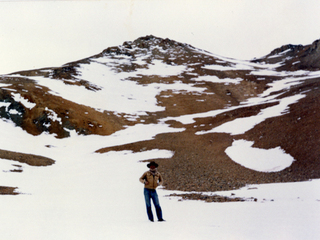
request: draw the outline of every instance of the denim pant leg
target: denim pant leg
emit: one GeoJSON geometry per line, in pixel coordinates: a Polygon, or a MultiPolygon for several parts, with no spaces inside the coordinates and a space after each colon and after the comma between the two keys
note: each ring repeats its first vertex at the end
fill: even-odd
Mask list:
{"type": "Polygon", "coordinates": [[[162,220],[162,209],[161,209],[158,197],[156,190],[155,190],[151,192],[151,197],[153,201],[155,207],[158,220],[162,220]]]}
{"type": "Polygon", "coordinates": [[[145,188],[144,188],[144,194],[146,206],[148,218],[151,221],[153,221],[153,216],[151,206],[151,200],[150,202],[151,196],[151,191],[149,189],[145,188]]]}

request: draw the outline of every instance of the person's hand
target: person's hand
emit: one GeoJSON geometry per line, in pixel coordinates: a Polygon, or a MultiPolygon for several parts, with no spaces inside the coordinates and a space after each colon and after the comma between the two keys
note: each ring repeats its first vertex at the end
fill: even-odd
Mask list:
{"type": "Polygon", "coordinates": [[[147,185],[150,183],[147,181],[146,180],[144,184],[147,185]]]}

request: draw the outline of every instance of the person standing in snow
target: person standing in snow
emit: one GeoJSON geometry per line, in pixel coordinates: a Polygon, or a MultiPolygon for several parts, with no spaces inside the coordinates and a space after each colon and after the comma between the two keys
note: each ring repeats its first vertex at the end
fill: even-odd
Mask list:
{"type": "Polygon", "coordinates": [[[146,165],[149,169],[149,171],[147,171],[139,178],[140,182],[144,184],[144,194],[147,211],[147,213],[149,220],[153,222],[154,220],[152,211],[151,206],[151,198],[155,207],[158,220],[159,221],[164,221],[162,217],[162,209],[161,209],[156,189],[158,186],[163,184],[163,179],[161,175],[157,170],[158,164],[153,161],[146,165]]]}

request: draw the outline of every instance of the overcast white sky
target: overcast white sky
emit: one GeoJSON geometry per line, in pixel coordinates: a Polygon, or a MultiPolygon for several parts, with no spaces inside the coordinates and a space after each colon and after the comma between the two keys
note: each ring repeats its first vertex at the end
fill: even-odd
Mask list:
{"type": "Polygon", "coordinates": [[[275,48],[287,44],[309,44],[320,37],[320,0],[125,0],[91,1],[0,1],[0,74],[10,73],[15,71],[46,67],[60,66],[65,63],[87,57],[98,53],[110,46],[115,46],[142,36],[151,34],[164,38],[168,38],[193,45],[219,55],[241,59],[250,59],[265,55],[275,48]]]}

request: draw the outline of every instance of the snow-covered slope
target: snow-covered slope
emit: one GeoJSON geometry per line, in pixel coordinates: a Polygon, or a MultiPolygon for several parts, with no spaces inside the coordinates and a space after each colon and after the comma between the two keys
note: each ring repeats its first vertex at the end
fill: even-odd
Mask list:
{"type": "Polygon", "coordinates": [[[215,55],[188,45],[152,36],[146,36],[117,47],[111,47],[97,55],[59,67],[26,71],[0,76],[0,127],[1,131],[0,164],[0,186],[12,187],[8,190],[19,195],[1,195],[1,236],[5,239],[144,239],[151,236],[155,239],[315,239],[319,236],[320,210],[319,206],[320,196],[316,190],[319,186],[319,126],[318,122],[319,82],[320,72],[315,68],[292,71],[280,71],[285,61],[273,63],[240,61],[215,55]],[[158,191],[166,223],[151,223],[147,221],[141,185],[138,179],[146,169],[146,163],[140,161],[155,159],[160,165],[159,169],[165,180],[165,186],[158,191]],[[213,200],[216,194],[229,202],[207,203],[213,200]],[[183,199],[202,199],[208,201],[187,201],[183,199]]]}
{"type": "Polygon", "coordinates": [[[257,185],[249,185],[240,190],[210,193],[207,195],[216,194],[233,198],[238,197],[247,199],[247,202],[207,203],[200,201],[179,201],[178,197],[167,196],[174,193],[179,194],[183,192],[158,189],[166,223],[151,223],[147,221],[141,183],[137,180],[146,169],[146,165],[139,160],[162,157],[167,159],[174,153],[163,150],[144,151],[139,153],[125,152],[110,152],[106,154],[92,153],[98,147],[117,144],[148,139],[154,134],[142,127],[130,132],[129,128],[115,135],[105,136],[79,136],[72,134],[70,138],[57,139],[47,134],[32,136],[9,123],[1,123],[1,131],[6,139],[2,144],[2,148],[23,152],[31,152],[56,159],[57,163],[50,167],[35,167],[19,163],[23,173],[9,172],[18,167],[8,160],[1,160],[0,184],[15,186],[19,186],[19,191],[25,193],[17,196],[1,195],[1,235],[3,239],[69,239],[141,239],[153,236],[153,239],[210,239],[214,238],[225,239],[317,239],[320,233],[318,226],[320,222],[319,205],[320,199],[319,190],[320,180],[315,180],[306,182],[257,185]],[[45,144],[53,147],[46,149],[45,144]]]}

